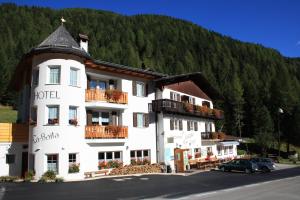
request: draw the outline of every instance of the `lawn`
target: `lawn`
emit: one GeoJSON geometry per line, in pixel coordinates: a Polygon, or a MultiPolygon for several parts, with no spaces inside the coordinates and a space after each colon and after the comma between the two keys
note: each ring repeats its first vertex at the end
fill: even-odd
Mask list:
{"type": "Polygon", "coordinates": [[[1,106],[0,107],[0,123],[15,123],[17,118],[17,111],[12,109],[11,107],[1,106]]]}

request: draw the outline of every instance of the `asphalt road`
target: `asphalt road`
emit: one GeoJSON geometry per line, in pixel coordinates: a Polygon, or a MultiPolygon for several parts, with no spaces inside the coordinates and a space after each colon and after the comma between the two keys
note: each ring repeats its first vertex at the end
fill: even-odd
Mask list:
{"type": "MultiPolygon", "coordinates": [[[[227,190],[231,188],[239,187],[251,184],[258,184],[262,182],[271,181],[291,177],[295,177],[300,175],[300,167],[288,169],[280,170],[269,173],[262,173],[250,174],[213,171],[200,173],[189,176],[151,175],[123,177],[121,178],[108,178],[89,181],[62,183],[49,183],[45,184],[33,183],[0,183],[0,200],[15,200],[19,199],[30,200],[54,200],[65,199],[69,200],[86,199],[167,199],[195,199],[192,195],[198,195],[196,199],[200,199],[201,194],[207,194],[219,190],[227,190]]],[[[241,193],[239,197],[243,197],[243,193],[241,193]]],[[[284,198],[274,198],[277,199],[286,199],[284,198]]],[[[248,198],[249,200],[254,198],[248,198]]]]}

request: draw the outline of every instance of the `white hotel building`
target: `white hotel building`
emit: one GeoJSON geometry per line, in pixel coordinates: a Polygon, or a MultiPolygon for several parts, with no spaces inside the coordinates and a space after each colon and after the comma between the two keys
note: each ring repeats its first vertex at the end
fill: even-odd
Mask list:
{"type": "Polygon", "coordinates": [[[37,179],[48,170],[56,171],[58,175],[67,179],[83,179],[85,172],[97,171],[100,162],[114,160],[120,160],[125,166],[135,161],[148,159],[151,163],[159,163],[163,162],[173,170],[182,171],[173,160],[181,159],[173,154],[175,149],[184,149],[190,159],[205,157],[209,154],[219,158],[236,157],[238,142],[222,140],[215,131],[215,121],[223,118],[223,112],[213,108],[212,99],[221,98],[216,91],[200,73],[189,74],[174,76],[169,76],[146,69],[139,69],[93,59],[88,53],[88,40],[87,36],[79,34],[79,44],[75,41],[62,24],[47,38],[39,45],[23,56],[17,68],[12,82],[13,88],[20,92],[18,123],[28,124],[28,141],[19,142],[11,140],[5,141],[0,137],[0,145],[3,149],[0,156],[0,175],[20,175],[29,169],[35,170],[37,179]],[[70,164],[80,164],[80,169],[78,173],[69,173],[70,164]]]}

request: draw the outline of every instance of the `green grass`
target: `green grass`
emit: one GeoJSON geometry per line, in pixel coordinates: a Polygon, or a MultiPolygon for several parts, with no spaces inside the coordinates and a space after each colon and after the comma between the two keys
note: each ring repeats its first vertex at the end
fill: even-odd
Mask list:
{"type": "Polygon", "coordinates": [[[11,107],[0,106],[0,123],[15,123],[17,118],[17,111],[12,109],[11,107]]]}

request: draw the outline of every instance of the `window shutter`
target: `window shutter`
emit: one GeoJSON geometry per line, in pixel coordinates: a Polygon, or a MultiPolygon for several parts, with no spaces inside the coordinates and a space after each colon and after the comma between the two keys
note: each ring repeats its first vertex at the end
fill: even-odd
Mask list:
{"type": "Polygon", "coordinates": [[[88,110],[87,113],[87,125],[91,125],[92,123],[92,111],[88,110]]]}
{"type": "Polygon", "coordinates": [[[194,122],[194,130],[197,131],[198,131],[198,122],[194,122]]]}
{"type": "Polygon", "coordinates": [[[133,127],[137,127],[137,113],[133,113],[133,127]]]}
{"type": "Polygon", "coordinates": [[[149,127],[149,114],[145,114],[143,115],[144,117],[144,127],[149,127]]]}
{"type": "Polygon", "coordinates": [[[148,95],[148,84],[144,84],[144,88],[145,86],[144,91],[144,96],[147,97],[148,95]]]}
{"type": "Polygon", "coordinates": [[[172,119],[170,119],[170,130],[174,130],[174,120],[172,119]]]}
{"type": "Polygon", "coordinates": [[[135,96],[136,96],[137,92],[136,85],[136,81],[132,81],[132,95],[135,96]]]}
{"type": "Polygon", "coordinates": [[[187,131],[190,131],[190,121],[187,121],[187,131]]]}
{"type": "Polygon", "coordinates": [[[179,120],[179,130],[183,130],[183,127],[182,120],[179,120]]]}

